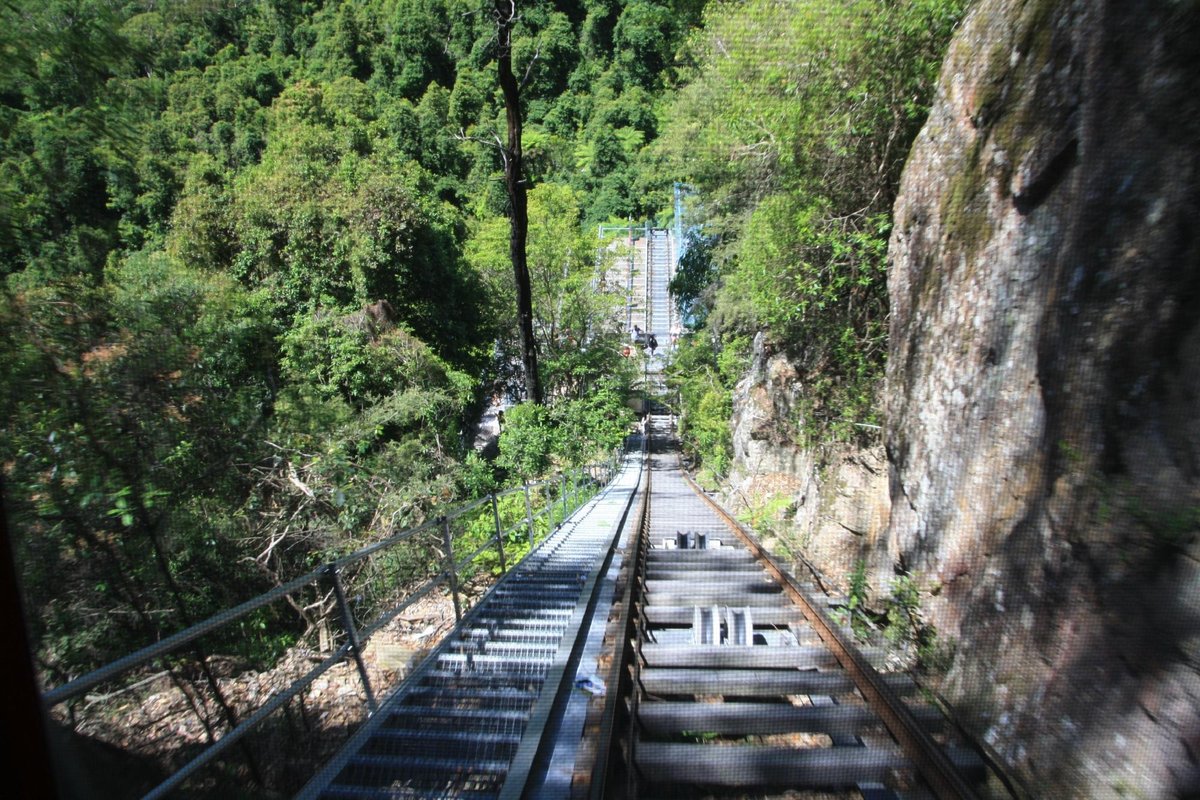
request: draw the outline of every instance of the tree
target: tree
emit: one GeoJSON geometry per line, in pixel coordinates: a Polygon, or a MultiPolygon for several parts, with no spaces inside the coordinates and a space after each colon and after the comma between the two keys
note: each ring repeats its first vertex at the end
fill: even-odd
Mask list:
{"type": "Polygon", "coordinates": [[[503,94],[507,121],[507,143],[501,148],[505,177],[506,191],[510,206],[510,250],[517,296],[518,322],[527,399],[540,405],[543,400],[533,328],[532,294],[526,256],[528,217],[526,186],[522,172],[522,112],[520,106],[520,86],[512,70],[512,30],[517,22],[516,0],[494,0],[493,16],[497,32],[497,68],[499,84],[503,94]]]}
{"type": "Polygon", "coordinates": [[[711,298],[709,322],[727,340],[766,331],[774,346],[787,350],[803,377],[804,418],[814,431],[845,437],[857,433],[845,420],[871,421],[886,352],[887,289],[886,252],[893,204],[905,155],[924,118],[945,46],[964,5],[962,0],[915,0],[905,3],[864,0],[842,2],[749,0],[745,4],[709,7],[704,35],[691,41],[696,70],[674,99],[656,148],[705,199],[705,229],[720,238],[713,254],[721,269],[693,261],[681,265],[675,288],[690,298],[711,298]]]}

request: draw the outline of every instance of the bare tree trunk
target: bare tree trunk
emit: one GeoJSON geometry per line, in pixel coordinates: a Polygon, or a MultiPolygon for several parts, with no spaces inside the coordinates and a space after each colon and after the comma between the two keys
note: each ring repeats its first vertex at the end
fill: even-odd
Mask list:
{"type": "Polygon", "coordinates": [[[538,404],[544,403],[538,365],[536,343],[533,332],[533,318],[530,279],[526,257],[526,245],[528,226],[526,187],[522,175],[522,118],[519,102],[520,86],[512,70],[511,47],[511,33],[517,19],[516,0],[494,0],[494,12],[498,41],[497,63],[499,83],[504,97],[507,121],[507,144],[502,150],[506,188],[510,205],[510,251],[517,293],[518,323],[527,399],[538,404]]]}

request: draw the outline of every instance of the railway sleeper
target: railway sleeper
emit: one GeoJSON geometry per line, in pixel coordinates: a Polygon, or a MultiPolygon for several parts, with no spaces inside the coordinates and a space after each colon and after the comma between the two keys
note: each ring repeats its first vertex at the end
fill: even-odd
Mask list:
{"type": "MultiPolygon", "coordinates": [[[[911,783],[915,771],[910,761],[895,747],[860,747],[802,748],[729,744],[721,745],[639,742],[635,750],[635,762],[642,778],[651,788],[656,784],[677,784],[711,786],[744,790],[750,787],[787,787],[797,789],[853,788],[866,783],[911,783]]],[[[983,763],[974,751],[950,747],[946,753],[964,776],[977,780],[982,777],[983,763]]]]}
{"type": "Polygon", "coordinates": [[[673,595],[685,593],[698,601],[714,595],[728,596],[735,595],[782,595],[783,591],[779,584],[769,579],[765,573],[760,570],[759,574],[744,577],[740,574],[735,577],[728,574],[714,582],[700,582],[688,578],[680,579],[646,579],[645,590],[650,602],[654,602],[657,594],[673,595]]]}
{"type": "MultiPolygon", "coordinates": [[[[782,702],[747,702],[705,703],[670,701],[648,702],[639,705],[639,723],[644,736],[659,738],[675,737],[694,732],[724,736],[741,736],[798,733],[822,733],[833,737],[858,736],[865,731],[878,729],[883,725],[876,714],[865,706],[855,705],[796,706],[782,702]]],[[[946,726],[946,720],[937,710],[928,706],[920,706],[912,710],[924,729],[941,732],[946,726]]]]}
{"type": "MultiPolygon", "coordinates": [[[[855,690],[852,679],[841,670],[829,671],[786,669],[693,669],[645,667],[640,672],[641,686],[646,693],[659,696],[678,695],[720,695],[726,697],[763,697],[783,695],[845,695],[855,690]]],[[[910,676],[900,674],[882,676],[884,681],[895,693],[912,695],[918,691],[916,685],[910,676]]]]}
{"type": "Polygon", "coordinates": [[[698,550],[687,550],[652,548],[647,554],[646,564],[651,567],[668,565],[672,568],[705,570],[719,569],[723,566],[743,564],[753,565],[761,569],[760,565],[749,551],[739,547],[724,546],[716,549],[698,550]]]}
{"type": "Polygon", "coordinates": [[[810,749],[731,744],[720,745],[640,742],[635,750],[635,761],[642,778],[650,786],[659,783],[712,786],[743,789],[762,786],[786,787],[798,789],[852,788],[863,782],[882,782],[892,779],[897,772],[911,769],[911,764],[898,749],[856,747],[814,748],[810,749]]]}
{"type": "Polygon", "coordinates": [[[734,646],[715,644],[690,644],[680,645],[644,643],[641,648],[642,657],[646,665],[651,667],[710,668],[728,669],[831,670],[839,667],[836,657],[828,648],[817,646],[783,647],[749,646],[734,646]]]}
{"type": "MultiPolygon", "coordinates": [[[[643,613],[650,625],[667,626],[689,626],[693,624],[695,603],[687,604],[668,605],[656,604],[643,606],[643,613]]],[[[773,607],[757,607],[752,611],[755,628],[782,627],[803,622],[804,618],[800,610],[793,606],[777,606],[773,607]]]]}
{"type": "MultiPolygon", "coordinates": [[[[737,607],[767,607],[794,608],[789,598],[779,590],[772,592],[767,591],[750,593],[722,587],[702,587],[695,590],[687,588],[685,584],[680,584],[678,593],[665,591],[651,592],[646,595],[650,606],[661,604],[667,606],[693,605],[699,603],[707,605],[725,605],[737,607]]],[[[756,609],[755,616],[759,615],[756,609]]]]}
{"type": "Polygon", "coordinates": [[[736,564],[724,569],[695,569],[679,568],[669,565],[650,566],[645,572],[646,580],[682,580],[700,584],[729,580],[731,576],[743,577],[753,575],[766,574],[760,565],[752,564],[736,564]]]}

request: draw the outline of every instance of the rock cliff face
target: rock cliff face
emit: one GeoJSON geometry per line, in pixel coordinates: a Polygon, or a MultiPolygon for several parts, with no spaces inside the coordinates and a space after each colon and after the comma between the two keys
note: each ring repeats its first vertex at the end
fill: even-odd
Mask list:
{"type": "Polygon", "coordinates": [[[934,109],[906,165],[890,251],[891,349],[888,372],[886,441],[892,506],[886,545],[892,564],[912,570],[928,593],[926,614],[959,648],[941,689],[978,733],[1040,797],[1174,797],[1200,792],[1200,543],[1200,30],[1200,4],[1187,0],[980,0],[951,44],[934,109]]]}
{"type": "MultiPolygon", "coordinates": [[[[885,546],[889,519],[888,474],[882,445],[866,449],[842,446],[816,451],[795,444],[796,437],[788,422],[796,419],[798,402],[805,389],[794,366],[784,354],[768,352],[761,333],[754,341],[750,370],[734,390],[733,436],[734,460],[725,502],[731,508],[749,511],[768,548],[783,556],[801,556],[836,588],[846,590],[846,579],[859,559],[866,561],[870,570],[876,574],[890,573],[891,561],[885,546]]],[[[808,567],[800,566],[795,573],[804,578],[808,567]]]]}

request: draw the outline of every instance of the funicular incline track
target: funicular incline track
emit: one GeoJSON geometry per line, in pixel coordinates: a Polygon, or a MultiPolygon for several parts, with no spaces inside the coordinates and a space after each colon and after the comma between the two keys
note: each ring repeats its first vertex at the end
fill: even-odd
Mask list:
{"type": "Polygon", "coordinates": [[[620,474],[502,579],[398,689],[297,797],[304,798],[491,798],[506,796],[505,785],[523,787],[573,656],[579,646],[579,632],[590,611],[595,584],[622,529],[641,480],[642,453],[629,453],[620,474]]]}
{"type": "Polygon", "coordinates": [[[830,796],[892,797],[897,786],[909,797],[974,797],[960,768],[977,778],[983,764],[968,750],[947,747],[941,714],[930,707],[902,702],[898,694],[916,692],[910,677],[877,675],[768,555],[680,472],[667,417],[650,417],[651,450],[644,470],[641,453],[629,454],[620,477],[510,571],[299,795],[304,798],[453,798],[796,797],[795,791],[816,790],[830,796]],[[573,735],[558,723],[590,624],[607,622],[610,651],[596,668],[609,692],[594,700],[574,762],[574,780],[554,787],[538,779],[557,757],[555,744],[573,735]],[[612,609],[595,609],[598,583],[615,580],[619,597],[612,609]],[[639,536],[625,534],[636,520],[639,536]]]}
{"type": "Polygon", "coordinates": [[[619,696],[606,709],[613,740],[593,765],[577,768],[576,797],[796,797],[791,791],[852,791],[850,796],[891,797],[895,787],[908,789],[905,796],[973,797],[974,788],[964,775],[979,779],[983,763],[969,750],[946,745],[944,722],[935,708],[900,699],[901,694],[915,695],[915,684],[905,675],[880,676],[767,553],[681,473],[666,418],[652,418],[647,511],[633,574],[626,574],[628,617],[609,624],[623,630],[624,650],[614,661],[608,678],[619,696]]]}

